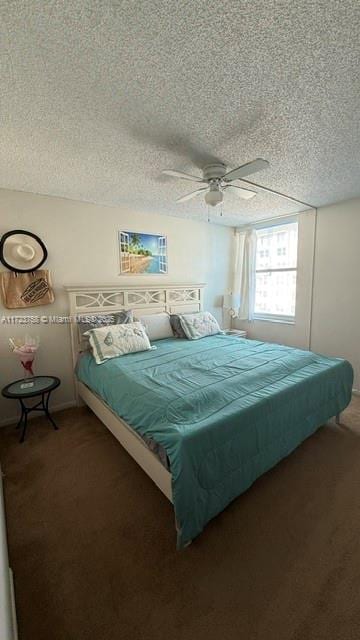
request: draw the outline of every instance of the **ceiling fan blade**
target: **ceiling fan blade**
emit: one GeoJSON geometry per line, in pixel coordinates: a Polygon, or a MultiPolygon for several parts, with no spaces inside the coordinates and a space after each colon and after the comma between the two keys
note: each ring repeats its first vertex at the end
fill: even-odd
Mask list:
{"type": "Polygon", "coordinates": [[[251,199],[258,194],[257,193],[257,192],[242,188],[235,185],[226,185],[222,188],[225,190],[226,189],[230,190],[231,193],[236,193],[237,196],[241,198],[247,200],[251,199]]]}
{"type": "Polygon", "coordinates": [[[177,203],[181,203],[191,199],[199,195],[203,192],[208,191],[208,187],[204,187],[204,188],[197,189],[197,190],[185,195],[181,197],[176,200],[177,203]]]}
{"type": "Polygon", "coordinates": [[[223,176],[223,180],[230,181],[242,178],[262,170],[269,167],[269,162],[260,158],[258,158],[233,170],[229,172],[223,176]]]}
{"type": "Polygon", "coordinates": [[[201,183],[205,182],[203,179],[197,176],[193,176],[189,174],[178,171],[172,170],[163,170],[162,172],[163,174],[178,178],[184,179],[192,181],[203,182],[201,183]]]}

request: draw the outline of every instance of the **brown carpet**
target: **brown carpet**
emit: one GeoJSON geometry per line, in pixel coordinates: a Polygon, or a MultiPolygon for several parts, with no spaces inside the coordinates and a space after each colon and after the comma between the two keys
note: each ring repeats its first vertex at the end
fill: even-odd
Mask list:
{"type": "Polygon", "coordinates": [[[0,457],[5,475],[5,491],[11,563],[14,571],[20,640],[233,640],[348,640],[360,638],[360,398],[356,398],[343,416],[344,427],[326,426],[227,508],[185,552],[176,552],[172,507],[101,423],[86,408],[63,411],[56,416],[60,429],[55,433],[43,418],[31,421],[26,443],[19,445],[13,427],[0,430],[0,457]]]}

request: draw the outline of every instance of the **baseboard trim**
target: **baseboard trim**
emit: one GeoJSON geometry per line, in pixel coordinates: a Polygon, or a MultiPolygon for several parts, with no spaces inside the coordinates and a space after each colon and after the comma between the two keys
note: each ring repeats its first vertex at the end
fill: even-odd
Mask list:
{"type": "Polygon", "coordinates": [[[360,396],[360,390],[357,389],[353,389],[352,391],[353,395],[358,396],[360,396]]]}
{"type": "MultiPolygon", "coordinates": [[[[76,406],[76,401],[72,400],[64,403],[56,404],[50,406],[51,413],[53,413],[70,408],[76,406]]],[[[3,427],[14,424],[18,421],[20,415],[14,415],[13,417],[7,418],[0,421],[0,428],[3,427]]],[[[30,420],[39,416],[34,413],[33,414],[29,414],[28,419],[30,420]]]]}

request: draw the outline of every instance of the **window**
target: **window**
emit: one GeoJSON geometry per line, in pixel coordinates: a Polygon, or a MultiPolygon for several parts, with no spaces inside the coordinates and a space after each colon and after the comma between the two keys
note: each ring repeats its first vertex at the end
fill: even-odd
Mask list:
{"type": "Polygon", "coordinates": [[[158,243],[159,265],[159,272],[162,273],[167,273],[167,238],[164,236],[160,236],[158,239],[158,243]]]}
{"type": "Polygon", "coordinates": [[[257,238],[256,266],[254,309],[254,319],[273,320],[291,322],[295,321],[297,265],[298,223],[293,222],[256,230],[257,238]]]}

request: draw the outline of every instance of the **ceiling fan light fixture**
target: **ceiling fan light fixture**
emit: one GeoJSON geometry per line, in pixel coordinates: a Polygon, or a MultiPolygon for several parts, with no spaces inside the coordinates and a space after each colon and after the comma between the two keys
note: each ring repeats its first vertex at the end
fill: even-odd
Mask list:
{"type": "MultiPolygon", "coordinates": [[[[249,190],[232,183],[236,180],[244,180],[244,177],[265,169],[269,167],[269,162],[260,158],[258,158],[226,173],[228,167],[223,163],[219,162],[207,165],[203,169],[203,174],[202,178],[176,170],[163,170],[163,173],[172,177],[184,179],[208,185],[178,198],[175,202],[182,203],[201,195],[206,191],[205,198],[205,203],[209,206],[214,207],[222,203],[224,191],[235,194],[242,199],[248,200],[256,196],[257,192],[250,189],[249,190]]],[[[260,189],[265,189],[263,188],[258,185],[260,189]]],[[[250,182],[249,184],[255,184],[250,182]]]]}
{"type": "Polygon", "coordinates": [[[222,202],[223,200],[223,193],[219,190],[217,186],[213,185],[211,185],[209,190],[205,195],[205,200],[206,204],[212,206],[216,206],[222,202]]]}

